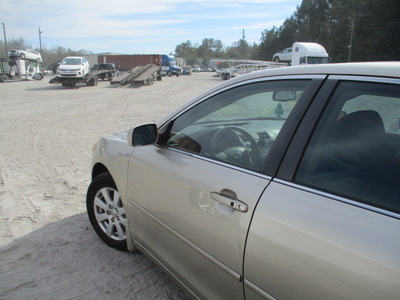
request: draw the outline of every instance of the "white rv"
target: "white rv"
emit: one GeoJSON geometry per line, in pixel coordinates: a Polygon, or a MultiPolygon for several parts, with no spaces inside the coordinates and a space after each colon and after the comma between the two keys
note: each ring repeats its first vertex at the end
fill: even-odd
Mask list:
{"type": "Polygon", "coordinates": [[[292,56],[291,65],[293,66],[297,65],[310,64],[321,64],[328,63],[329,56],[324,47],[319,44],[315,43],[301,42],[295,42],[292,47],[292,56]]]}

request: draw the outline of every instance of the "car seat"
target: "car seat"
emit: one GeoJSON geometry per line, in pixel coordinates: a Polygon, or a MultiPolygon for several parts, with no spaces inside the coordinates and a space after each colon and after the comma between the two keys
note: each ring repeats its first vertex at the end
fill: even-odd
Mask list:
{"type": "Polygon", "coordinates": [[[376,111],[368,110],[352,112],[339,119],[331,132],[314,179],[318,185],[345,196],[349,195],[367,203],[384,208],[390,207],[398,211],[400,205],[399,190],[398,186],[399,174],[397,163],[395,155],[386,141],[384,124],[381,117],[376,111]]]}

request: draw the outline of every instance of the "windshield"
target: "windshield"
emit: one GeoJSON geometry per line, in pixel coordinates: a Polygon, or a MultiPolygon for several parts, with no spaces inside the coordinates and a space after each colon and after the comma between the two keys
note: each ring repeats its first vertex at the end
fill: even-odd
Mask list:
{"type": "Polygon", "coordinates": [[[80,65],[81,63],[81,59],[79,58],[67,58],[63,59],[63,60],[61,64],[66,65],[80,65]]]}
{"type": "Polygon", "coordinates": [[[328,63],[328,58],[326,57],[307,57],[307,63],[310,64],[321,64],[328,63]]]}

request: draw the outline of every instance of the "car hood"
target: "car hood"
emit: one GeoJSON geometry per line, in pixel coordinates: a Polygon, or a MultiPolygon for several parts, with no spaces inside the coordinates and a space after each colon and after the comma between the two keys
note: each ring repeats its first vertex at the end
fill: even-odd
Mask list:
{"type": "Polygon", "coordinates": [[[129,130],[122,130],[124,131],[117,132],[113,134],[112,138],[123,141],[127,141],[128,131],[129,130]]]}
{"type": "Polygon", "coordinates": [[[59,65],[59,67],[58,68],[66,70],[71,69],[83,68],[83,66],[81,65],[59,65]]]}

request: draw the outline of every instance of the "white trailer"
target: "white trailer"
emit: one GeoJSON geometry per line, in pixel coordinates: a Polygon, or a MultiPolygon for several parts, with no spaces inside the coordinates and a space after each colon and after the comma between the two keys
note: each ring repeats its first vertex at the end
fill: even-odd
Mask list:
{"type": "Polygon", "coordinates": [[[319,44],[315,43],[301,42],[295,42],[292,47],[292,57],[291,64],[292,66],[310,64],[321,64],[329,62],[329,56],[324,47],[319,44]]]}
{"type": "Polygon", "coordinates": [[[269,61],[251,60],[211,60],[211,63],[214,63],[216,66],[216,70],[217,76],[224,80],[227,80],[234,77],[255,71],[263,69],[267,69],[283,67],[287,66],[287,63],[282,63],[269,61]]]}

